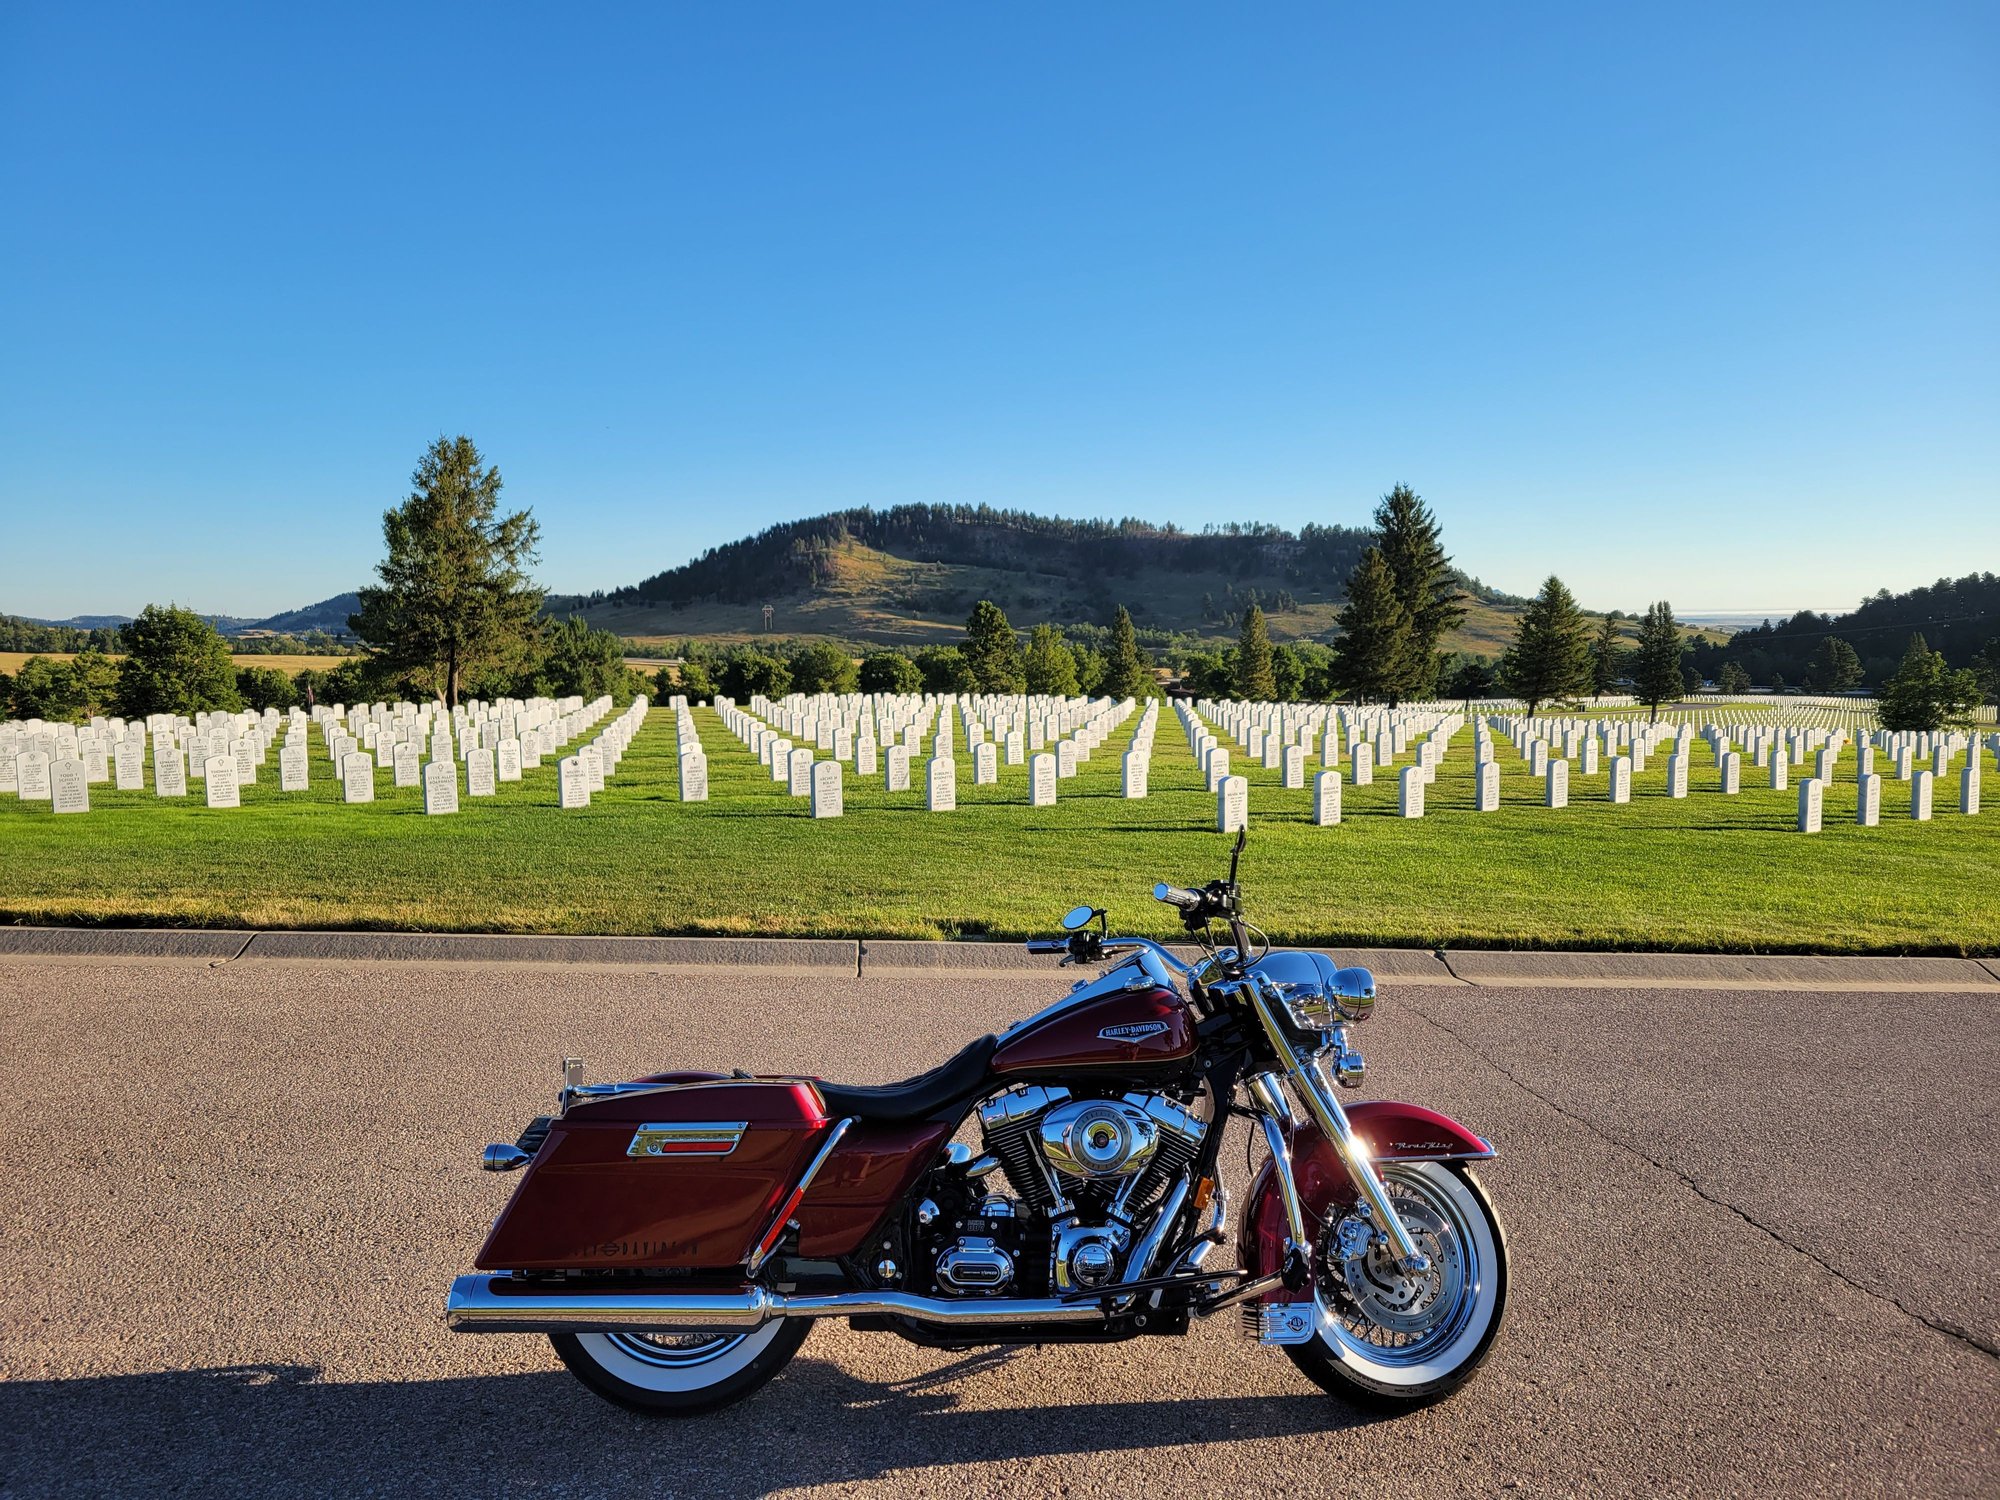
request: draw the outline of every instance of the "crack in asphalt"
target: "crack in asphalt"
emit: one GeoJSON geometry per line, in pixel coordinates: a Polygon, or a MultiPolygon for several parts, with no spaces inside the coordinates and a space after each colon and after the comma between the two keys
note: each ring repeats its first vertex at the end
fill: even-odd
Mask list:
{"type": "Polygon", "coordinates": [[[1615,1135],[1531,1085],[1512,1070],[1490,1056],[1454,1028],[1423,1011],[1421,1007],[1406,999],[1404,1004],[1429,1025],[1453,1039],[1479,1060],[1553,1111],[1581,1126],[1596,1138],[1643,1161],[1680,1182],[1698,1198],[1724,1210],[1792,1252],[1813,1263],[1835,1279],[1866,1296],[1889,1304],[1920,1325],[2000,1362],[2000,1346],[1969,1330],[1911,1307],[1892,1294],[1861,1283],[1807,1247],[1795,1243],[1736,1204],[1710,1192],[1686,1172],[1615,1135]]]}
{"type": "Polygon", "coordinates": [[[245,939],[241,947],[234,953],[224,958],[213,961],[210,965],[211,968],[218,968],[234,962],[242,957],[260,934],[253,931],[245,939]]]}
{"type": "Polygon", "coordinates": [[[1468,980],[1457,974],[1445,949],[1440,948],[1433,951],[1432,957],[1442,965],[1454,980],[1468,987],[1479,987],[1475,981],[1468,980]]]}

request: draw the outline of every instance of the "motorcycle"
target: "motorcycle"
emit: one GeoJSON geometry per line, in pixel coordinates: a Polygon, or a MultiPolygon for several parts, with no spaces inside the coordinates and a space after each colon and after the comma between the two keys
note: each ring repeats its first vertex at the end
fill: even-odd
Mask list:
{"type": "Polygon", "coordinates": [[[1340,1101],[1365,1075],[1349,1033],[1376,1005],[1373,975],[1308,952],[1273,951],[1241,911],[1238,836],[1227,877],[1196,889],[1156,884],[1154,898],[1175,907],[1200,957],[1191,963],[1149,938],[1111,936],[1105,911],[1080,905],[1062,919],[1063,935],[1026,945],[1070,965],[1106,965],[1059,1001],[904,1083],[859,1087],[810,1078],[674,1070],[623,1083],[584,1083],[581,1062],[566,1058],[557,1114],[534,1120],[517,1142],[486,1147],[484,1168],[526,1174],[446,1304],[447,1326],[460,1333],[546,1333],[563,1363],[595,1393],[643,1414],[692,1415],[745,1398],[785,1367],[819,1317],[937,1347],[1113,1341],[1185,1333],[1193,1322],[1237,1307],[1252,1338],[1283,1350],[1322,1389],[1370,1406],[1409,1407],[1443,1398],[1477,1371],[1499,1335],[1508,1290],[1507,1240],[1473,1165],[1495,1158],[1492,1144],[1449,1118],[1413,1103],[1340,1101]],[[1233,1120],[1242,1120],[1267,1149],[1236,1224],[1217,1163],[1233,1120]]]}

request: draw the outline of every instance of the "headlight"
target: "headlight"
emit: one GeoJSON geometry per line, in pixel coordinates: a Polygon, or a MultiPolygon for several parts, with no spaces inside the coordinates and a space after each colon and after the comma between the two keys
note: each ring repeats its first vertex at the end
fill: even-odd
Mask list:
{"type": "Polygon", "coordinates": [[[1252,967],[1255,973],[1273,988],[1285,1006],[1293,1024],[1307,1030],[1328,1031],[1342,1024],[1366,1020],[1375,1006],[1376,988],[1371,971],[1361,966],[1338,968],[1321,954],[1287,951],[1271,953],[1252,967]]]}

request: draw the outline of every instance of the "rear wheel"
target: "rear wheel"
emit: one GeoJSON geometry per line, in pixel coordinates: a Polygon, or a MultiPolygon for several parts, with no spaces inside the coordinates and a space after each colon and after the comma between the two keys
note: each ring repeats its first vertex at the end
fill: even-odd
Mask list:
{"type": "Polygon", "coordinates": [[[597,1394],[633,1411],[656,1416],[685,1416],[714,1410],[752,1394],[788,1363],[811,1329],[806,1319],[774,1319],[752,1332],[740,1334],[689,1334],[587,1333],[550,1335],[555,1351],[572,1373],[597,1394]]]}
{"type": "Polygon", "coordinates": [[[1468,1167],[1438,1163],[1390,1163],[1380,1170],[1398,1214],[1431,1266],[1414,1277],[1400,1272],[1386,1246],[1373,1242],[1369,1224],[1353,1216],[1329,1219],[1314,1254],[1318,1322],[1314,1339],[1286,1350],[1300,1369],[1327,1391],[1378,1407],[1412,1407],[1441,1399],[1469,1379],[1490,1353],[1503,1321],[1508,1273],[1504,1235],[1494,1208],[1468,1167]]]}

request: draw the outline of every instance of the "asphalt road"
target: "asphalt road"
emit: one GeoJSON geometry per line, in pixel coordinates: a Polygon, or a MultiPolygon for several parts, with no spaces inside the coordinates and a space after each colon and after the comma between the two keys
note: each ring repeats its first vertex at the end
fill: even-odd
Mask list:
{"type": "Polygon", "coordinates": [[[1486,1177],[1508,1225],[1515,1277],[1507,1329],[1481,1377],[1440,1407],[1384,1421],[1333,1400],[1220,1317],[1187,1339],[953,1356],[823,1323],[787,1372],[746,1405],[685,1424],[636,1419],[584,1392],[535,1337],[447,1335],[439,1303],[514,1181],[477,1172],[476,1153],[547,1105],[563,1052],[582,1053],[598,1080],[674,1065],[736,1065],[878,1080],[912,1071],[1061,991],[1055,973],[873,977],[577,967],[244,958],[235,961],[0,958],[0,1247],[0,1494],[577,1495],[1839,1494],[2000,1494],[2000,1134],[1993,1094],[2000,1056],[1993,995],[1949,993],[1387,984],[1364,1033],[1372,1093],[1416,1099],[1453,1113],[1502,1146],[1486,1177]]]}

